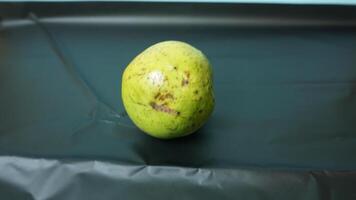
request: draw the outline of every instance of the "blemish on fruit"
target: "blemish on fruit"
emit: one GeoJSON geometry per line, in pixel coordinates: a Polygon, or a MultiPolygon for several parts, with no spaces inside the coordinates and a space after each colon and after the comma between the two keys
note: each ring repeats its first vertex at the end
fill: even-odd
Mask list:
{"type": "Polygon", "coordinates": [[[161,95],[159,91],[154,97],[156,99],[161,95]]]}
{"type": "Polygon", "coordinates": [[[184,73],[189,80],[190,74],[190,72],[188,71],[184,71],[184,73]]]}
{"type": "Polygon", "coordinates": [[[189,80],[187,79],[183,79],[181,85],[184,86],[185,86],[189,84],[189,80]]]}
{"type": "Polygon", "coordinates": [[[168,98],[173,99],[173,95],[170,93],[166,93],[168,94],[161,95],[159,96],[159,100],[163,101],[164,100],[168,98]]]}
{"type": "Polygon", "coordinates": [[[142,73],[138,73],[135,75],[140,76],[144,76],[145,74],[143,71],[142,73]]]}
{"type": "Polygon", "coordinates": [[[174,115],[178,115],[181,113],[179,112],[178,112],[164,104],[160,105],[154,102],[150,102],[150,105],[154,110],[167,113],[168,114],[174,115]]]}

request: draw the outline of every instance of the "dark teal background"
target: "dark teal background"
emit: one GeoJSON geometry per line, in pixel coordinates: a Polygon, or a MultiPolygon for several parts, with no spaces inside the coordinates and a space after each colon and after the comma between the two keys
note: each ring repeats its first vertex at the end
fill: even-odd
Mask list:
{"type": "MultiPolygon", "coordinates": [[[[253,199],[355,199],[356,165],[356,26],[322,23],[311,26],[304,18],[298,26],[291,20],[289,26],[278,24],[283,18],[265,26],[244,26],[237,24],[188,24],[171,25],[153,21],[142,24],[123,24],[115,22],[120,16],[107,16],[98,21],[84,15],[80,22],[75,22],[75,17],[65,14],[41,19],[41,12],[29,15],[32,4],[19,11],[26,20],[4,18],[0,33],[0,193],[13,199],[112,199],[121,197],[125,199],[163,199],[173,194],[173,199],[230,199],[234,198],[253,199]],[[137,129],[126,115],[121,100],[121,75],[126,65],[139,53],[149,46],[164,40],[179,40],[187,42],[203,51],[209,58],[213,66],[216,103],[215,111],[206,125],[194,135],[180,139],[168,141],[158,140],[145,135],[137,129]],[[32,181],[37,182],[37,186],[25,184],[32,181]],[[95,193],[103,193],[103,197],[99,198],[95,193]]],[[[337,18],[356,19],[348,13],[356,8],[330,8],[337,18]],[[347,11],[346,17],[335,14],[343,10],[347,11]]],[[[178,13],[195,6],[170,4],[171,9],[178,13]]],[[[200,16],[213,17],[218,15],[204,13],[200,16]]],[[[287,8],[298,14],[300,8],[287,8]]],[[[120,5],[110,9],[115,11],[120,12],[120,5]]],[[[237,20],[233,12],[228,17],[237,20]]],[[[147,9],[159,10],[159,6],[147,9]]],[[[49,6],[52,11],[57,8],[49,6]]],[[[215,9],[225,9],[221,6],[215,9]]]]}

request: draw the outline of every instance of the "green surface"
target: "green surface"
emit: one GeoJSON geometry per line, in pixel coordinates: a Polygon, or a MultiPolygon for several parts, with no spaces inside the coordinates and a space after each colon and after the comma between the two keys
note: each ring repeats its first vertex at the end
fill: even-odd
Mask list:
{"type": "Polygon", "coordinates": [[[52,50],[46,37],[38,26],[27,26],[3,30],[1,38],[6,49],[1,56],[1,92],[0,107],[2,111],[1,130],[1,154],[19,154],[39,156],[60,156],[107,158],[141,163],[140,155],[152,164],[183,164],[189,166],[233,166],[241,164],[340,169],[356,169],[356,157],[350,152],[356,152],[355,137],[355,114],[354,83],[356,74],[355,61],[355,46],[356,40],[354,32],[349,30],[288,30],[284,29],[264,30],[229,30],[211,29],[202,37],[197,33],[198,29],[164,28],[159,29],[109,26],[101,26],[99,30],[91,26],[51,25],[51,29],[62,50],[76,67],[65,66],[52,50]],[[124,69],[131,59],[148,46],[162,40],[167,40],[172,38],[189,42],[204,51],[211,60],[215,76],[216,109],[209,121],[196,136],[170,143],[155,140],[141,134],[128,118],[122,116],[124,110],[121,100],[121,76],[124,69]],[[176,152],[182,152],[180,159],[170,156],[176,152]]]}
{"type": "Polygon", "coordinates": [[[309,199],[353,200],[355,196],[356,164],[356,101],[355,97],[356,63],[356,36],[354,28],[328,27],[264,27],[252,28],[228,26],[192,26],[188,24],[177,26],[137,26],[107,23],[69,24],[65,21],[41,25],[34,15],[31,23],[16,23],[8,20],[0,30],[0,166],[0,194],[8,199],[151,199],[198,199],[309,199]],[[145,135],[135,127],[125,113],[121,99],[121,76],[125,67],[136,55],[147,47],[161,40],[183,40],[202,50],[208,57],[213,67],[216,102],[215,111],[206,125],[194,135],[171,141],[161,141],[145,135]]]}

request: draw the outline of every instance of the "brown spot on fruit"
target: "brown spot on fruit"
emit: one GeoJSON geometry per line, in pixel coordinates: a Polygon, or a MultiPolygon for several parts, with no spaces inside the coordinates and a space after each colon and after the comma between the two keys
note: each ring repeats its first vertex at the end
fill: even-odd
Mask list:
{"type": "Polygon", "coordinates": [[[181,84],[183,86],[185,86],[189,84],[190,72],[188,71],[184,71],[184,77],[181,84]]]}
{"type": "Polygon", "coordinates": [[[173,95],[171,93],[167,93],[162,95],[160,94],[158,97],[158,99],[162,101],[164,101],[166,99],[174,99],[173,95]]]}
{"type": "Polygon", "coordinates": [[[177,68],[178,67],[174,66],[174,70],[177,70],[177,68]]]}
{"type": "Polygon", "coordinates": [[[184,73],[187,78],[188,80],[190,76],[190,72],[188,71],[184,71],[184,73]]]}
{"type": "Polygon", "coordinates": [[[160,51],[163,56],[168,56],[164,51],[160,51]]]}
{"type": "Polygon", "coordinates": [[[203,111],[201,110],[197,111],[201,114],[203,111]]]}
{"type": "Polygon", "coordinates": [[[173,95],[170,93],[162,94],[159,92],[155,95],[155,99],[157,99],[161,101],[163,101],[167,99],[174,99],[173,95]]]}
{"type": "Polygon", "coordinates": [[[143,76],[147,73],[143,72],[142,73],[138,73],[135,75],[139,76],[143,76]]]}
{"type": "Polygon", "coordinates": [[[187,79],[183,79],[181,85],[184,86],[185,86],[189,84],[189,80],[187,79]]]}
{"type": "Polygon", "coordinates": [[[195,90],[194,93],[197,94],[199,93],[198,90],[195,90]]]}
{"type": "Polygon", "coordinates": [[[154,97],[156,99],[161,95],[159,91],[154,97]]]}
{"type": "Polygon", "coordinates": [[[181,113],[171,108],[164,104],[160,105],[154,102],[151,102],[150,105],[154,110],[167,113],[168,114],[174,115],[177,116],[181,113]]]}

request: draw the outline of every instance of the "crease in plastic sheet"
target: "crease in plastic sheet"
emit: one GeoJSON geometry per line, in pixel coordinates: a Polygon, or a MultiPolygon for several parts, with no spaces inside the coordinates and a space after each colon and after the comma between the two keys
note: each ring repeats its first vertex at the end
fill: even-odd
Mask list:
{"type": "MultiPolygon", "coordinates": [[[[102,104],[106,107],[110,108],[113,113],[116,113],[112,108],[100,100],[100,99],[95,93],[93,89],[89,85],[83,78],[70,60],[61,52],[60,48],[57,43],[53,36],[47,28],[41,22],[37,17],[35,13],[29,13],[29,19],[30,19],[42,30],[44,34],[47,38],[50,45],[53,51],[61,61],[63,64],[63,66],[67,68],[69,72],[67,74],[72,75],[75,80],[78,81],[78,85],[82,86],[83,88],[88,94],[91,98],[95,98],[95,100],[102,104]]],[[[94,110],[94,116],[96,112],[94,110]]]]}
{"type": "MultiPolygon", "coordinates": [[[[88,98],[95,102],[95,106],[90,114],[89,114],[91,119],[89,123],[82,126],[77,129],[73,132],[73,135],[81,133],[85,129],[95,122],[95,120],[100,120],[104,122],[111,123],[118,123],[118,119],[122,117],[112,108],[101,100],[99,96],[95,92],[89,85],[85,79],[81,76],[79,71],[75,67],[68,57],[65,56],[58,45],[54,37],[44,24],[42,24],[40,20],[35,13],[29,13],[29,19],[34,22],[34,23],[43,33],[47,39],[50,46],[53,52],[63,64],[64,67],[68,69],[68,75],[71,75],[75,81],[79,82],[77,85],[82,87],[84,92],[88,95],[88,98]],[[98,119],[99,112],[104,109],[106,113],[110,113],[110,119],[98,119]],[[102,105],[103,109],[98,108],[102,105]]],[[[120,115],[125,115],[126,113],[124,112],[120,115]]]]}
{"type": "Polygon", "coordinates": [[[198,198],[217,199],[232,199],[237,197],[247,199],[331,199],[349,199],[344,194],[352,194],[350,198],[356,195],[352,185],[356,184],[356,172],[300,171],[293,171],[252,168],[216,169],[167,166],[138,166],[99,161],[42,159],[2,156],[0,160],[0,166],[2,170],[0,174],[0,192],[3,193],[12,190],[17,190],[16,196],[25,196],[29,199],[107,199],[142,199],[142,197],[160,199],[180,199],[184,198],[191,199],[198,198]],[[81,192],[84,187],[86,192],[81,192]]]}

